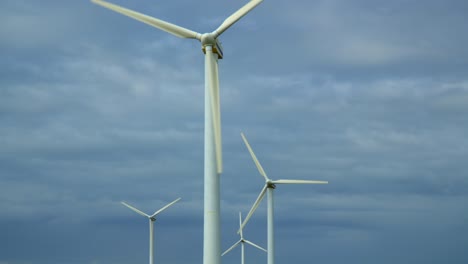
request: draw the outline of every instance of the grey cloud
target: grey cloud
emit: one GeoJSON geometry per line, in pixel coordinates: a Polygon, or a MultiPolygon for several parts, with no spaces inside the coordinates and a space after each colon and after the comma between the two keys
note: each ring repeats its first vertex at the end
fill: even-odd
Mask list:
{"type": "Polygon", "coordinates": [[[430,72],[432,74],[461,74],[466,67],[466,38],[459,36],[460,32],[464,32],[463,24],[466,24],[464,13],[466,6],[463,1],[451,1],[442,3],[435,1],[426,1],[424,5],[414,1],[394,2],[356,1],[352,3],[345,1],[323,1],[278,4],[281,8],[269,10],[270,16],[276,18],[270,28],[276,28],[282,34],[271,34],[276,39],[263,48],[269,55],[261,53],[259,57],[279,66],[287,62],[288,67],[297,71],[306,68],[319,72],[327,71],[351,78],[350,72],[359,72],[363,77],[367,71],[368,77],[392,72],[400,76],[419,75],[430,72]],[[288,46],[277,45],[280,39],[288,40],[288,46]],[[308,57],[307,63],[303,65],[301,57],[308,57]],[[451,42],[452,38],[458,38],[457,42],[451,42]]]}
{"type": "MultiPolygon", "coordinates": [[[[225,171],[221,178],[222,194],[223,247],[236,240],[237,211],[247,212],[264,183],[239,136],[244,131],[268,175],[273,179],[286,178],[328,180],[331,184],[320,186],[279,186],[276,193],[278,263],[302,262],[357,263],[393,262],[466,263],[464,251],[467,214],[462,209],[467,196],[466,165],[466,79],[464,75],[466,53],[462,31],[464,3],[456,1],[444,3],[403,1],[390,3],[361,1],[351,3],[342,1],[299,3],[265,3],[223,36],[226,57],[220,63],[224,161],[225,171]]],[[[198,43],[177,39],[86,2],[73,4],[51,1],[41,2],[42,8],[29,1],[2,2],[1,14],[10,9],[9,21],[31,16],[24,26],[18,25],[17,37],[1,43],[0,82],[0,235],[0,261],[11,263],[130,263],[147,261],[147,227],[145,221],[119,204],[122,199],[150,211],[177,197],[183,198],[161,221],[157,229],[157,256],[164,263],[185,263],[202,260],[203,178],[203,56],[198,43]],[[39,25],[61,24],[56,29],[49,27],[40,38],[28,33],[35,22],[39,25]]],[[[194,29],[210,28],[239,7],[239,3],[208,3],[219,12],[207,15],[205,5],[189,1],[160,3],[122,1],[116,2],[194,29]]],[[[266,246],[266,209],[263,203],[245,231],[250,238],[266,246]]],[[[267,259],[262,252],[248,252],[248,262],[262,262],[267,259]]],[[[14,31],[12,24],[3,24],[0,31],[3,37],[14,31]]],[[[238,263],[238,252],[233,252],[223,263],[238,263]]]]}

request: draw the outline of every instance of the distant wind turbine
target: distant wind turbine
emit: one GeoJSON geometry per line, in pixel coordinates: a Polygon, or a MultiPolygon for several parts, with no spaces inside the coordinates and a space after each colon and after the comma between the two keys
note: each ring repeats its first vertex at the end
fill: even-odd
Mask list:
{"type": "Polygon", "coordinates": [[[220,246],[221,242],[220,217],[220,182],[219,177],[222,172],[222,150],[219,91],[218,66],[218,59],[223,59],[223,52],[221,44],[218,38],[223,33],[239,20],[264,0],[252,0],[224,20],[218,28],[211,32],[202,34],[180,26],[110,3],[100,0],[90,0],[94,3],[164,31],[181,38],[195,39],[201,42],[203,52],[205,53],[205,101],[204,170],[204,241],[203,264],[217,264],[221,263],[221,250],[220,246]]]}
{"type": "Polygon", "coordinates": [[[267,220],[267,251],[267,264],[274,264],[274,218],[273,191],[276,187],[276,184],[328,184],[328,181],[302,180],[287,180],[283,179],[277,180],[272,180],[268,178],[263,168],[258,160],[246,138],[242,132],[241,134],[242,138],[259,172],[265,179],[265,184],[258,197],[254,203],[247,216],[244,220],[238,232],[240,233],[255,211],[264,197],[266,192],[268,195],[267,220]]]}
{"type": "MultiPolygon", "coordinates": [[[[241,264],[244,264],[244,244],[246,243],[257,248],[266,252],[267,252],[267,250],[256,244],[244,238],[242,229],[241,228],[239,233],[240,235],[240,240],[238,241],[234,244],[221,255],[223,256],[235,248],[240,244],[241,246],[241,264]]],[[[240,211],[239,213],[239,226],[241,226],[242,222],[242,217],[240,211]]]]}
{"type": "Polygon", "coordinates": [[[154,213],[151,215],[149,215],[132,206],[125,202],[121,202],[122,204],[137,213],[148,218],[149,220],[149,264],[153,264],[154,258],[154,224],[157,215],[175,203],[181,199],[182,198],[177,199],[158,210],[154,213]]]}

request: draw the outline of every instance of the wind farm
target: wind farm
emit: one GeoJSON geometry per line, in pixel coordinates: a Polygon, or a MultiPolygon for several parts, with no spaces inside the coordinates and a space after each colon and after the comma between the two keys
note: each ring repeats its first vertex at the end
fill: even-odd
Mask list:
{"type": "Polygon", "coordinates": [[[0,264],[136,264],[149,262],[149,217],[179,196],[184,198],[157,215],[154,224],[154,263],[179,264],[215,261],[225,264],[264,263],[391,264],[395,263],[466,264],[467,226],[466,202],[468,195],[466,178],[468,150],[465,139],[468,129],[466,117],[468,42],[464,27],[468,22],[465,1],[455,0],[444,2],[430,0],[421,5],[415,2],[369,1],[261,1],[212,42],[208,41],[232,15],[255,5],[248,0],[230,1],[149,1],[145,0],[63,1],[6,1],[1,1],[0,50],[0,234],[0,264]],[[268,251],[243,242],[224,253],[241,239],[239,227],[243,237],[268,251]],[[205,132],[209,126],[209,158],[205,159],[205,132]],[[329,182],[318,184],[285,183],[311,180],[329,182]],[[211,182],[205,182],[205,164],[209,167],[211,182]],[[147,215],[142,215],[122,204],[122,201],[147,215]],[[261,167],[256,166],[246,140],[261,167]],[[215,197],[213,190],[219,190],[219,202],[215,197]],[[216,223],[205,227],[205,219],[216,223]],[[204,251],[206,242],[213,248],[204,251]]]}
{"type": "MultiPolygon", "coordinates": [[[[204,243],[203,250],[204,254],[203,263],[208,264],[214,264],[221,263],[220,257],[224,254],[220,254],[221,235],[220,224],[220,190],[219,177],[222,172],[222,164],[221,131],[218,66],[218,59],[223,59],[223,51],[218,37],[264,0],[252,0],[230,16],[214,31],[202,34],[168,22],[110,3],[100,0],[92,0],[92,2],[164,31],[181,38],[195,39],[201,41],[202,49],[205,54],[205,144],[205,173],[204,177],[205,181],[204,232],[204,243]]],[[[273,211],[273,190],[276,184],[326,184],[326,181],[288,180],[272,180],[267,177],[251,148],[244,135],[241,135],[260,173],[265,179],[265,185],[240,228],[241,239],[238,243],[242,243],[242,264],[244,260],[244,242],[258,246],[243,239],[242,229],[250,218],[265,194],[268,190],[268,264],[274,264],[274,250],[273,211]]],[[[229,252],[232,248],[225,252],[229,252]]]]}
{"type": "Polygon", "coordinates": [[[228,29],[240,19],[262,2],[264,0],[254,0],[250,1],[237,11],[223,21],[221,25],[212,32],[202,34],[150,16],[100,0],[91,0],[94,3],[142,22],[181,38],[195,39],[201,42],[202,48],[205,55],[205,120],[204,151],[204,230],[203,263],[208,264],[212,264],[221,263],[221,256],[220,205],[220,187],[219,178],[223,170],[222,164],[221,129],[221,121],[219,93],[218,60],[223,58],[223,52],[221,44],[218,38],[228,29]]]}

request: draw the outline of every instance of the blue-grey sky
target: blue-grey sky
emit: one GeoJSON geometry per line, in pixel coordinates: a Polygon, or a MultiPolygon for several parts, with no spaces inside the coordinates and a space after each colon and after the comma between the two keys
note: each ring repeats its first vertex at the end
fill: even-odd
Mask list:
{"type": "MultiPolygon", "coordinates": [[[[468,140],[468,1],[362,0],[265,1],[221,36],[226,57],[219,63],[221,96],[224,167],[221,183],[222,203],[222,249],[237,241],[238,212],[247,213],[264,183],[242,142],[240,131],[244,132],[268,175],[273,179],[286,178],[328,180],[330,185],[277,186],[275,207],[277,263],[375,264],[410,264],[468,263],[468,140]]],[[[33,0],[1,0],[0,9],[0,264],[122,264],[147,263],[148,221],[118,203],[124,200],[147,212],[152,212],[178,197],[183,199],[161,215],[155,226],[155,262],[169,264],[202,263],[203,205],[203,126],[204,58],[198,41],[180,39],[86,1],[33,0]]],[[[211,31],[247,1],[175,1],[113,0],[118,4],[200,32],[211,31]]],[[[262,204],[245,229],[245,238],[266,247],[266,203],[262,204]]],[[[245,263],[266,263],[266,254],[248,246],[245,263]]],[[[240,263],[240,249],[223,256],[223,264],[240,263]]]]}

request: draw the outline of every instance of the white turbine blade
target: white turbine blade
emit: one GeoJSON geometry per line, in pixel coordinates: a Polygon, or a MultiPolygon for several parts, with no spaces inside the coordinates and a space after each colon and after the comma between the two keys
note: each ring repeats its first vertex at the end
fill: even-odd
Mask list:
{"type": "Polygon", "coordinates": [[[240,230],[239,228],[241,238],[243,238],[243,232],[241,228],[242,226],[242,219],[241,212],[239,212],[239,222],[240,230]]]}
{"type": "Polygon", "coordinates": [[[217,173],[221,174],[223,170],[222,157],[222,148],[221,129],[220,112],[219,93],[219,89],[218,66],[217,61],[214,55],[211,51],[207,50],[206,53],[205,64],[207,74],[206,78],[209,86],[210,86],[209,93],[211,109],[213,128],[214,133],[216,162],[217,168],[217,173]]]}
{"type": "Polygon", "coordinates": [[[252,242],[247,240],[244,240],[245,242],[257,248],[266,252],[267,252],[267,250],[260,246],[255,244],[255,243],[252,242]]]}
{"type": "Polygon", "coordinates": [[[177,199],[170,203],[165,206],[157,211],[152,215],[150,216],[153,217],[155,216],[166,209],[181,199],[182,198],[177,198],[177,199]]]}
{"type": "Polygon", "coordinates": [[[225,256],[224,255],[232,250],[241,243],[241,240],[240,240],[237,242],[224,252],[223,252],[221,256],[225,256]]]}
{"type": "Polygon", "coordinates": [[[252,0],[234,13],[230,16],[213,32],[215,36],[215,38],[222,34],[222,33],[230,27],[249,12],[263,1],[264,0],[252,0]]]}
{"type": "Polygon", "coordinates": [[[244,227],[251,217],[252,215],[259,205],[264,196],[265,196],[266,192],[268,186],[265,183],[265,185],[260,193],[258,197],[254,203],[247,216],[244,220],[239,229],[237,233],[240,234],[240,233],[244,227]]]}
{"type": "Polygon", "coordinates": [[[243,140],[249,151],[253,160],[254,160],[256,166],[259,172],[265,179],[265,180],[269,180],[263,168],[258,160],[251,147],[244,134],[242,132],[241,134],[241,138],[242,136],[243,140]]]}
{"type": "Polygon", "coordinates": [[[121,203],[125,206],[137,213],[139,214],[147,217],[149,218],[151,217],[147,214],[134,207],[130,205],[125,202],[122,201],[121,203]]]}
{"type": "Polygon", "coordinates": [[[278,180],[272,181],[273,184],[328,184],[328,181],[324,181],[308,180],[287,180],[282,179],[278,180]]]}
{"type": "Polygon", "coordinates": [[[213,88],[213,97],[215,103],[214,105],[214,109],[216,113],[215,119],[213,120],[215,131],[215,137],[216,155],[218,170],[218,174],[221,174],[223,170],[222,155],[222,144],[221,121],[220,101],[219,90],[219,81],[218,64],[216,60],[214,67],[215,73],[214,75],[215,79],[215,85],[213,88]]]}
{"type": "Polygon", "coordinates": [[[173,24],[159,19],[154,18],[132,10],[110,3],[100,0],[90,0],[94,3],[122,14],[162,30],[181,38],[189,38],[201,40],[201,34],[193,31],[173,24]]]}

